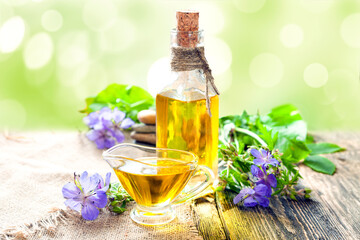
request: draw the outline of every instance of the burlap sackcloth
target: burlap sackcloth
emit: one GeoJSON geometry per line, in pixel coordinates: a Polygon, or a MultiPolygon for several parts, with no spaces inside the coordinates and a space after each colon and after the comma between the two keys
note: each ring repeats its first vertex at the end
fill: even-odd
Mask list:
{"type": "MultiPolygon", "coordinates": [[[[111,182],[117,181],[115,174],[105,161],[101,159],[101,150],[96,149],[95,145],[87,140],[83,133],[77,132],[28,132],[24,133],[5,133],[0,135],[0,239],[92,239],[201,239],[192,218],[189,204],[182,205],[175,208],[177,219],[167,225],[152,227],[148,227],[136,224],[130,219],[128,211],[121,215],[113,215],[105,210],[101,212],[98,218],[94,221],[85,221],[76,212],[66,209],[61,191],[64,184],[73,180],[74,171],[81,173],[85,170],[92,174],[97,172],[104,176],[108,171],[112,172],[111,182]]],[[[133,203],[127,208],[131,209],[133,203]]]]}

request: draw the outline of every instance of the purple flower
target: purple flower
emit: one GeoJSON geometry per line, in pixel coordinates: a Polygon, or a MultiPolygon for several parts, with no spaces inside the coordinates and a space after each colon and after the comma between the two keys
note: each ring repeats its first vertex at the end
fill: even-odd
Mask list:
{"type": "Polygon", "coordinates": [[[110,172],[106,174],[106,178],[104,182],[102,177],[97,173],[89,177],[86,171],[79,175],[74,174],[74,183],[70,182],[64,185],[62,189],[63,198],[68,199],[63,203],[67,206],[76,211],[81,212],[83,218],[87,220],[92,220],[96,219],[99,213],[98,208],[104,208],[107,204],[107,197],[106,192],[109,187],[111,173],[110,172]]]}
{"type": "Polygon", "coordinates": [[[270,165],[275,166],[279,165],[279,162],[271,155],[270,151],[265,150],[260,148],[261,152],[259,150],[255,149],[251,149],[251,153],[255,158],[253,161],[255,165],[266,165],[264,166],[270,165]]]}
{"type": "Polygon", "coordinates": [[[106,175],[105,179],[105,183],[104,181],[100,174],[96,173],[92,176],[90,177],[92,182],[93,181],[98,182],[97,189],[98,190],[104,191],[106,192],[109,188],[109,186],[111,174],[109,171],[106,175]]]}
{"type": "Polygon", "coordinates": [[[131,127],[135,122],[129,118],[125,118],[125,113],[121,111],[116,107],[112,111],[109,107],[104,107],[99,111],[91,113],[83,119],[85,123],[89,126],[90,130],[87,134],[88,139],[95,142],[99,149],[109,148],[115,145],[117,141],[119,143],[124,141],[125,137],[123,133],[122,134],[122,129],[127,129],[131,127]]]}
{"type": "Polygon", "coordinates": [[[259,184],[253,188],[246,188],[242,189],[238,195],[233,199],[233,203],[236,204],[240,202],[241,201],[243,201],[245,207],[253,207],[259,204],[260,206],[267,207],[269,206],[269,200],[267,196],[268,191],[268,187],[267,186],[263,184],[259,184]]]}
{"type": "Polygon", "coordinates": [[[116,144],[116,142],[112,134],[109,130],[103,129],[99,130],[90,130],[86,135],[90,141],[94,141],[99,149],[110,148],[116,144]]]}
{"type": "Polygon", "coordinates": [[[92,112],[87,116],[83,118],[84,123],[87,125],[88,125],[89,128],[98,130],[103,128],[101,120],[103,116],[107,114],[107,113],[111,113],[111,109],[107,107],[105,107],[100,110],[101,111],[92,112]]]}
{"type": "Polygon", "coordinates": [[[123,129],[127,129],[131,127],[131,126],[135,124],[135,123],[132,119],[128,118],[125,118],[121,123],[120,127],[123,129]]]}
{"type": "Polygon", "coordinates": [[[277,180],[274,174],[267,174],[266,169],[267,168],[263,165],[261,168],[261,169],[255,165],[252,165],[251,168],[251,174],[259,180],[256,183],[257,185],[262,184],[266,185],[268,188],[268,192],[266,196],[269,197],[270,197],[272,192],[272,188],[276,188],[277,184],[277,180]]]}

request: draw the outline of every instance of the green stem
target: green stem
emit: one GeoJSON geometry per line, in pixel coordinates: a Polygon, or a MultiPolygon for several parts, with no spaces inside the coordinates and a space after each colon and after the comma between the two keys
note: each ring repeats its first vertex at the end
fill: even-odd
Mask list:
{"type": "Polygon", "coordinates": [[[264,147],[268,147],[268,146],[265,141],[261,139],[258,135],[246,129],[240,128],[235,128],[235,131],[240,132],[247,135],[251,137],[257,141],[264,147]]]}

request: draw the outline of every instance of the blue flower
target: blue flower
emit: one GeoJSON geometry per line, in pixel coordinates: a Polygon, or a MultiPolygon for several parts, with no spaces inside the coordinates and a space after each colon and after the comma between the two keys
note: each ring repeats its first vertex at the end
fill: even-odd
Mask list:
{"type": "Polygon", "coordinates": [[[251,149],[251,156],[252,154],[255,158],[253,161],[255,165],[266,165],[264,166],[270,165],[275,166],[279,165],[279,162],[271,155],[270,151],[265,150],[260,148],[261,152],[259,150],[255,149],[251,149]]]}
{"type": "Polygon", "coordinates": [[[262,184],[266,185],[268,188],[267,198],[268,197],[270,197],[272,192],[272,188],[276,188],[277,184],[277,180],[274,174],[267,174],[265,165],[261,166],[261,169],[255,165],[252,165],[251,168],[251,172],[254,177],[258,179],[256,182],[257,185],[262,184]]]}
{"type": "Polygon", "coordinates": [[[83,121],[89,126],[90,130],[87,134],[88,139],[95,142],[99,149],[109,148],[115,145],[117,141],[119,143],[124,141],[125,137],[123,133],[122,134],[122,129],[127,129],[131,127],[135,122],[129,118],[125,118],[125,113],[121,111],[116,107],[112,111],[109,107],[104,107],[99,111],[90,113],[88,116],[84,117],[83,121]]]}
{"type": "Polygon", "coordinates": [[[243,201],[245,207],[253,207],[259,204],[260,206],[267,207],[269,206],[269,200],[267,196],[268,191],[268,187],[267,186],[263,184],[259,184],[253,188],[246,188],[242,189],[238,195],[233,199],[233,203],[236,204],[240,202],[241,201],[243,201]]]}
{"type": "Polygon", "coordinates": [[[81,212],[83,218],[87,220],[92,220],[96,219],[99,213],[98,208],[104,208],[107,204],[107,197],[106,192],[109,187],[111,173],[110,172],[106,174],[106,178],[104,182],[102,177],[97,173],[88,178],[88,172],[84,171],[81,175],[74,175],[74,183],[70,182],[64,185],[62,189],[63,198],[68,199],[63,203],[70,208],[76,211],[81,212]]]}

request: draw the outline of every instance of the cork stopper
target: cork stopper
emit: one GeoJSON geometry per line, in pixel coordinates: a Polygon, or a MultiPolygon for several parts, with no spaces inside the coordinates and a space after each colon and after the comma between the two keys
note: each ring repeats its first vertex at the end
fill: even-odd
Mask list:
{"type": "Polygon", "coordinates": [[[178,36],[177,38],[179,46],[186,47],[194,47],[197,45],[198,41],[198,36],[197,32],[199,29],[199,12],[191,11],[177,11],[176,14],[177,22],[177,26],[178,36]]]}

